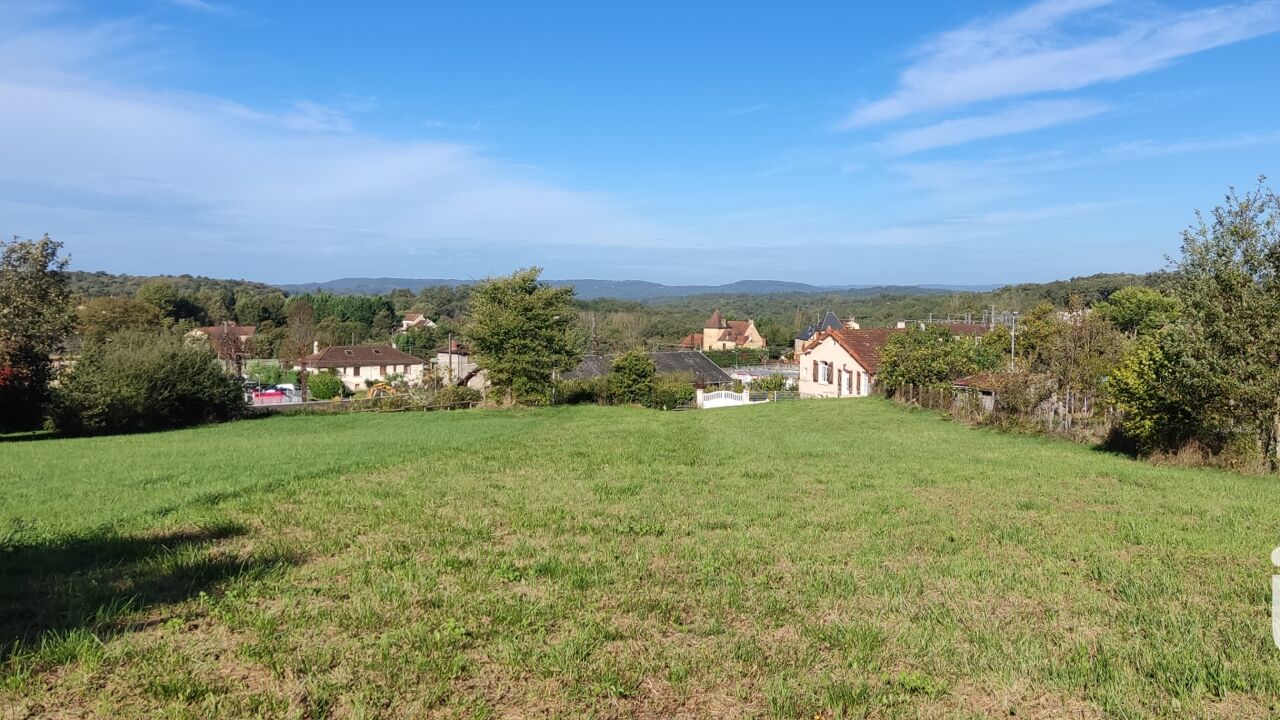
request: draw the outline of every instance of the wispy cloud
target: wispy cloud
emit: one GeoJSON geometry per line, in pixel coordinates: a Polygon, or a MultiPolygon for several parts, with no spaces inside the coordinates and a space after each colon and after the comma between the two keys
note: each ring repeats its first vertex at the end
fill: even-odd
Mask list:
{"type": "Polygon", "coordinates": [[[726,114],[730,116],[738,116],[752,114],[769,108],[770,104],[760,103],[751,105],[734,108],[727,111],[726,114]]]}
{"type": "Polygon", "coordinates": [[[1063,99],[1032,102],[1016,105],[992,114],[954,119],[927,126],[900,131],[890,135],[884,144],[891,154],[901,155],[983,139],[1037,130],[1079,120],[1103,113],[1109,109],[1109,105],[1100,101],[1063,99]]]}
{"type": "MultiPolygon", "coordinates": [[[[345,97],[332,104],[297,99],[279,110],[257,108],[206,95],[146,89],[91,77],[85,68],[120,54],[119,45],[98,28],[81,30],[77,53],[58,56],[53,66],[15,51],[31,44],[31,34],[20,32],[0,40],[0,106],[26,108],[22,113],[0,113],[0,214],[8,231],[29,234],[58,231],[78,258],[95,264],[129,251],[138,270],[155,270],[181,246],[184,266],[237,275],[248,274],[245,259],[326,258],[328,267],[376,271],[381,258],[435,258],[465,249],[473,254],[502,248],[503,266],[514,263],[513,250],[545,244],[596,246],[653,246],[663,234],[606,195],[569,188],[474,145],[422,140],[385,140],[362,132],[352,118],[377,106],[373,99],[345,97]]],[[[74,43],[78,31],[62,27],[56,35],[74,43]]],[[[282,273],[268,269],[255,274],[280,279],[282,273]]],[[[38,26],[29,31],[47,36],[54,30],[38,26]]]]}
{"type": "Polygon", "coordinates": [[[1111,0],[1042,0],[1019,12],[1002,18],[975,22],[932,39],[916,50],[912,64],[901,72],[896,90],[883,98],[866,103],[849,113],[840,126],[849,129],[896,120],[921,113],[947,110],[983,102],[1041,93],[1071,91],[1156,70],[1185,56],[1280,30],[1280,0],[1264,0],[1183,12],[1159,11],[1134,18],[1130,9],[1123,16],[1111,6],[1111,0]]]}

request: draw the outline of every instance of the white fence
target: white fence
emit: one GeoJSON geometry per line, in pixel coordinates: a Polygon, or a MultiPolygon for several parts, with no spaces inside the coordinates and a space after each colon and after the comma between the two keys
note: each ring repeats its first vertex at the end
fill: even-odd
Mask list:
{"type": "Polygon", "coordinates": [[[696,401],[698,409],[712,409],[726,407],[732,407],[793,399],[797,398],[797,392],[768,392],[762,391],[752,392],[748,390],[740,393],[727,390],[706,392],[699,390],[696,401]]]}

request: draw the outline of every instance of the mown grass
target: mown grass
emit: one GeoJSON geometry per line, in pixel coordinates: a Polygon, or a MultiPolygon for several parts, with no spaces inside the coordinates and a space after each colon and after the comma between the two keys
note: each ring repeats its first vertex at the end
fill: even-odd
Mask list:
{"type": "Polygon", "coordinates": [[[0,443],[0,644],[0,715],[136,717],[867,717],[1268,717],[1280,712],[1280,654],[1269,637],[1269,551],[1280,542],[1280,486],[1275,479],[1157,467],[1066,443],[975,430],[874,400],[789,403],[696,413],[589,407],[267,419],[149,436],[0,443]]]}

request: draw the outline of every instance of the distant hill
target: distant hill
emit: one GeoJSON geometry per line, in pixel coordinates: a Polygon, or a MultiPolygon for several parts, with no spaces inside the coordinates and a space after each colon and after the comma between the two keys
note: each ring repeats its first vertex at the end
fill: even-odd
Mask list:
{"type": "MultiPolygon", "coordinates": [[[[820,286],[797,282],[766,280],[745,280],[719,285],[666,285],[647,281],[627,280],[566,279],[548,281],[552,286],[574,286],[578,298],[584,300],[606,298],[641,301],[702,295],[756,295],[790,293],[818,293],[859,291],[936,292],[986,291],[1000,287],[1000,285],[971,285],[872,286],[868,285],[840,286],[820,286]]],[[[415,293],[428,286],[455,286],[468,284],[475,281],[451,279],[394,278],[342,278],[323,282],[278,285],[291,294],[324,291],[336,294],[384,294],[396,289],[407,289],[415,293]]]]}
{"type": "Polygon", "coordinates": [[[171,283],[179,289],[193,293],[205,289],[250,291],[254,293],[275,292],[280,288],[269,284],[243,280],[220,279],[189,275],[169,276],[146,276],[108,273],[104,272],[68,271],[69,284],[73,294],[84,297],[119,296],[133,296],[142,285],[149,281],[160,280],[171,283]]]}

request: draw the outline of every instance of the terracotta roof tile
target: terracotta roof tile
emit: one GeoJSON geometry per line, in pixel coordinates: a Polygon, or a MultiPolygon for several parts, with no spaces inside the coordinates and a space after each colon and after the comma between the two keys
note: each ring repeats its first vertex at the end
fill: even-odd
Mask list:
{"type": "Polygon", "coordinates": [[[426,362],[422,359],[391,347],[381,346],[331,346],[305,357],[303,361],[308,367],[319,368],[360,367],[390,365],[420,365],[426,362]]]}

